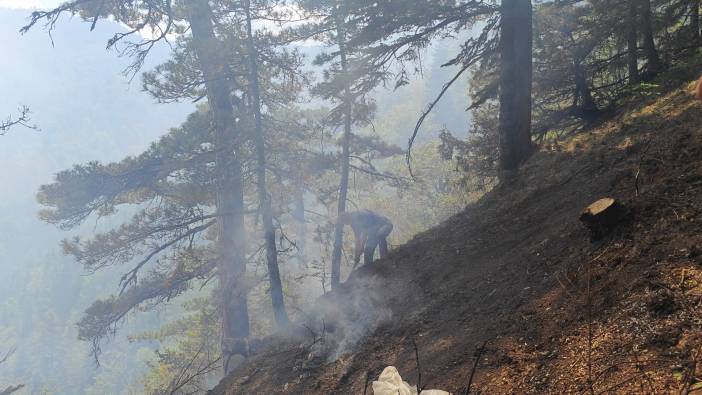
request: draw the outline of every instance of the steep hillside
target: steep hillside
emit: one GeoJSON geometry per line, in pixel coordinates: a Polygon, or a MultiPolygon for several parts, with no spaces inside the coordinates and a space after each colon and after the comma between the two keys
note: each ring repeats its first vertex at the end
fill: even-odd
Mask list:
{"type": "Polygon", "coordinates": [[[213,390],[213,394],[363,394],[368,375],[375,378],[386,365],[396,365],[407,381],[416,384],[418,377],[413,342],[418,348],[422,385],[460,393],[468,385],[478,349],[482,348],[470,393],[500,394],[515,393],[674,393],[693,386],[702,369],[702,224],[702,107],[689,92],[695,67],[675,69],[660,86],[638,94],[622,111],[557,147],[544,148],[525,166],[515,186],[499,188],[440,226],[419,236],[375,265],[356,271],[342,288],[320,300],[314,318],[292,338],[273,340],[266,351],[251,359],[213,390]],[[629,212],[614,232],[603,240],[592,244],[577,217],[584,206],[606,195],[618,198],[629,212]]]}

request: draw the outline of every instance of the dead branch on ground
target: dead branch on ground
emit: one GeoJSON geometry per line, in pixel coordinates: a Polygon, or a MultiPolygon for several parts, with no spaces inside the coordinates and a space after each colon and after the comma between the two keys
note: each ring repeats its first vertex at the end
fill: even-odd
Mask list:
{"type": "Polygon", "coordinates": [[[469,378],[465,394],[467,395],[470,394],[472,384],[474,377],[476,371],[481,357],[485,350],[486,346],[488,342],[489,341],[485,340],[477,351],[475,359],[469,378]]]}
{"type": "Polygon", "coordinates": [[[418,376],[417,383],[416,388],[417,386],[417,394],[421,393],[423,388],[421,384],[422,380],[421,371],[420,361],[419,356],[417,343],[413,337],[412,341],[414,349],[416,361],[416,367],[418,376]]]}

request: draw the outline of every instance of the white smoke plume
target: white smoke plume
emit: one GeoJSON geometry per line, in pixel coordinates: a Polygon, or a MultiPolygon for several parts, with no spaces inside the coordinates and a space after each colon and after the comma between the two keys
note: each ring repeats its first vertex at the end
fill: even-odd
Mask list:
{"type": "Polygon", "coordinates": [[[352,290],[343,289],[320,298],[311,314],[307,324],[312,331],[319,336],[319,341],[314,343],[310,358],[324,358],[329,362],[334,361],[345,354],[353,351],[358,342],[375,331],[379,326],[392,320],[393,316],[391,309],[386,306],[387,299],[383,293],[382,278],[376,276],[368,278],[357,278],[353,280],[352,290]]]}

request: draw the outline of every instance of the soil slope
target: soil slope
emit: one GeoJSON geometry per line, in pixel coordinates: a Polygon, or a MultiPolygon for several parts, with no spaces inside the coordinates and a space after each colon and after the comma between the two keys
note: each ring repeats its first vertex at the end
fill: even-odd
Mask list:
{"type": "Polygon", "coordinates": [[[247,362],[215,388],[212,394],[363,394],[368,375],[375,378],[385,366],[395,365],[411,384],[418,381],[414,342],[418,349],[422,386],[464,393],[475,364],[471,394],[672,393],[695,389],[702,374],[702,127],[702,103],[696,102],[690,92],[694,66],[672,70],[664,82],[627,102],[619,112],[556,147],[543,148],[525,165],[515,185],[499,188],[437,228],[420,235],[374,265],[355,271],[345,285],[319,302],[348,300],[359,294],[376,295],[363,305],[341,308],[339,314],[364,314],[346,310],[363,309],[384,314],[371,331],[335,360],[315,354],[316,333],[282,341],[247,362]],[[583,207],[604,196],[616,197],[629,212],[613,233],[594,244],[577,218],[583,207]]]}

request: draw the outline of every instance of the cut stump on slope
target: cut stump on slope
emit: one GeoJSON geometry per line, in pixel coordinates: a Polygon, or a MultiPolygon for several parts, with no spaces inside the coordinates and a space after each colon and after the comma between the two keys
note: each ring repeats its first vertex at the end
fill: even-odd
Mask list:
{"type": "Polygon", "coordinates": [[[601,239],[614,229],[623,217],[625,213],[624,207],[615,199],[608,197],[599,200],[586,207],[582,212],[579,219],[589,230],[591,240],[596,241],[601,239]]]}

